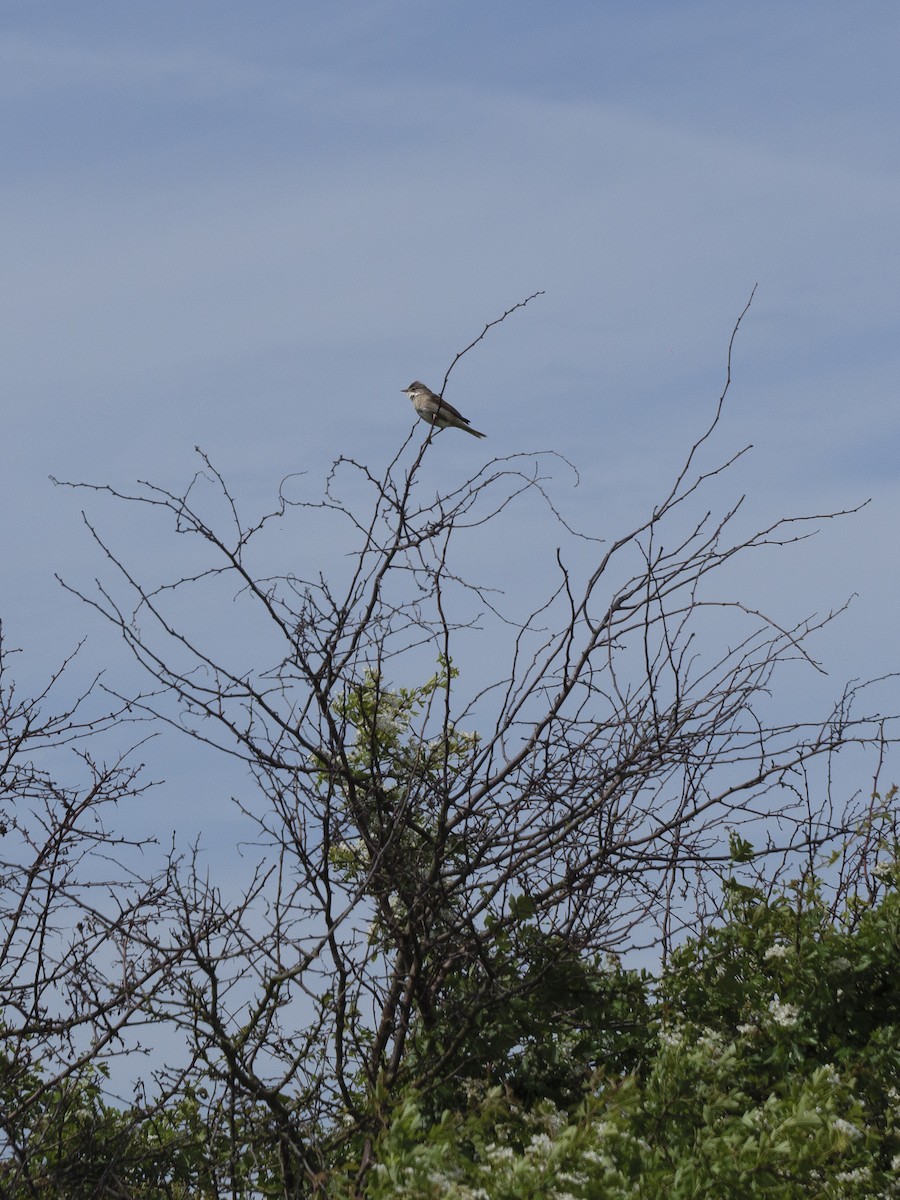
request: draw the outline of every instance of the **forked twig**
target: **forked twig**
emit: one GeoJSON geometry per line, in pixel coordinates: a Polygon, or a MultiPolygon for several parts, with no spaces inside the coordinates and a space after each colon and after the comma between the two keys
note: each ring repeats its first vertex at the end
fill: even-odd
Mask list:
{"type": "Polygon", "coordinates": [[[462,350],[457,353],[446,373],[439,393],[442,397],[448,382],[450,374],[459,360],[482,340],[491,328],[501,323],[510,315],[517,310],[524,307],[532,300],[544,294],[544,290],[539,290],[509,308],[499,317],[487,323],[480,334],[462,350]]]}

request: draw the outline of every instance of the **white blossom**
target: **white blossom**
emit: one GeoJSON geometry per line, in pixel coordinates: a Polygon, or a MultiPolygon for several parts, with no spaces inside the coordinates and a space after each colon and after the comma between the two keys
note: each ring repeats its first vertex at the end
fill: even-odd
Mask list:
{"type": "Polygon", "coordinates": [[[836,1117],[832,1123],[832,1128],[836,1131],[843,1134],[852,1140],[855,1140],[863,1136],[861,1131],[855,1125],[841,1117],[836,1117]]]}
{"type": "Polygon", "coordinates": [[[778,1025],[785,1028],[790,1028],[796,1025],[799,1012],[798,1007],[790,1004],[781,1002],[777,998],[773,998],[769,1004],[769,1014],[773,1022],[778,1025]]]}
{"type": "Polygon", "coordinates": [[[545,1133],[538,1133],[533,1136],[526,1150],[527,1155],[540,1154],[548,1154],[552,1147],[552,1142],[549,1136],[545,1133]]]}
{"type": "Polygon", "coordinates": [[[869,1168],[862,1166],[851,1170],[838,1173],[834,1176],[835,1182],[846,1183],[856,1183],[866,1181],[869,1177],[869,1168]]]}
{"type": "Polygon", "coordinates": [[[660,1043],[664,1046],[674,1048],[680,1047],[684,1039],[684,1031],[677,1027],[670,1029],[661,1029],[659,1036],[660,1043]]]}
{"type": "Polygon", "coordinates": [[[706,1050],[717,1051],[721,1049],[722,1043],[722,1036],[716,1030],[706,1028],[703,1032],[697,1039],[697,1045],[706,1050]]]}

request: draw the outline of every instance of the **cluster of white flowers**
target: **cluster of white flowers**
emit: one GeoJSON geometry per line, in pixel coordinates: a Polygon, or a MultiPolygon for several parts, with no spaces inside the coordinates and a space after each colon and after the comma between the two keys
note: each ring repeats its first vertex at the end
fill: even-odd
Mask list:
{"type": "Polygon", "coordinates": [[[676,1027],[660,1029],[659,1040],[662,1046],[669,1047],[675,1049],[679,1048],[683,1043],[685,1039],[684,1031],[681,1027],[675,1026],[676,1027]]]}
{"type": "Polygon", "coordinates": [[[840,1183],[861,1183],[867,1181],[870,1177],[869,1167],[861,1166],[852,1170],[837,1173],[834,1177],[834,1181],[840,1183]]]}
{"type": "Polygon", "coordinates": [[[363,860],[366,850],[365,841],[360,837],[344,839],[334,845],[333,853],[338,859],[340,865],[363,860]]]}
{"type": "Polygon", "coordinates": [[[698,1037],[696,1041],[696,1045],[703,1050],[718,1053],[723,1048],[723,1036],[717,1031],[707,1027],[698,1037]]]}
{"type": "Polygon", "coordinates": [[[744,1036],[752,1036],[759,1032],[759,1026],[753,1023],[746,1023],[737,1025],[737,1032],[744,1036]]]}
{"type": "Polygon", "coordinates": [[[827,1083],[833,1087],[839,1086],[841,1082],[841,1078],[832,1063],[826,1063],[821,1069],[824,1078],[827,1083]]]}
{"type": "Polygon", "coordinates": [[[787,947],[778,942],[767,949],[764,955],[764,960],[767,961],[773,959],[783,959],[787,957],[788,951],[787,947]]]}
{"type": "Polygon", "coordinates": [[[580,1187],[586,1185],[588,1181],[586,1176],[580,1172],[560,1171],[556,1175],[560,1182],[572,1184],[580,1187]]]}
{"type": "MultiPolygon", "coordinates": [[[[611,1122],[607,1120],[599,1120],[592,1127],[592,1132],[594,1137],[600,1140],[610,1137],[616,1136],[617,1130],[615,1125],[611,1122]]],[[[588,1154],[593,1154],[593,1151],[589,1151],[588,1154]]]]}
{"type": "Polygon", "coordinates": [[[796,1025],[799,1012],[799,1007],[780,1001],[774,997],[769,1004],[769,1014],[771,1019],[775,1024],[785,1028],[791,1028],[796,1025]]]}
{"type": "MultiPolygon", "coordinates": [[[[452,733],[458,744],[459,749],[466,749],[478,744],[481,739],[480,734],[476,732],[459,731],[453,726],[452,733]]],[[[437,739],[442,741],[444,739],[437,739]]]]}
{"type": "MultiPolygon", "coordinates": [[[[582,1188],[587,1185],[588,1179],[587,1175],[582,1175],[580,1171],[557,1171],[557,1177],[560,1183],[571,1183],[577,1188],[582,1188]]],[[[572,1196],[570,1192],[553,1192],[554,1196],[559,1200],[565,1200],[566,1196],[571,1196],[570,1200],[575,1200],[575,1196],[572,1196]]]]}
{"type": "Polygon", "coordinates": [[[846,1136],[852,1140],[855,1140],[863,1136],[862,1131],[850,1122],[840,1117],[835,1117],[832,1123],[832,1128],[836,1131],[846,1136]]]}
{"type": "Polygon", "coordinates": [[[532,1138],[525,1152],[529,1157],[537,1155],[547,1155],[552,1148],[553,1144],[549,1136],[545,1133],[536,1133],[532,1138]]]}
{"type": "Polygon", "coordinates": [[[377,732],[385,734],[400,734],[408,727],[410,720],[409,714],[402,711],[403,702],[400,697],[392,693],[383,693],[378,699],[375,721],[375,728],[377,732]]]}

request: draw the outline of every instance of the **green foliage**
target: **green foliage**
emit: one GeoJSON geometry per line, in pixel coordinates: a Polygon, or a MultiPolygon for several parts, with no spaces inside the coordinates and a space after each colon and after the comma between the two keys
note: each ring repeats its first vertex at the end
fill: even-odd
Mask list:
{"type": "Polygon", "coordinates": [[[63,1196],[76,1200],[119,1195],[152,1196],[164,1186],[172,1197],[211,1193],[199,1109],[194,1098],[188,1096],[153,1115],[116,1108],[103,1099],[104,1072],[88,1067],[59,1083],[47,1086],[36,1072],[19,1070],[9,1059],[0,1060],[0,1085],[6,1134],[10,1135],[10,1152],[0,1163],[0,1195],[28,1196],[39,1199],[63,1196]],[[14,1128],[8,1120],[14,1112],[18,1116],[14,1128]]]}
{"type": "Polygon", "coordinates": [[[446,770],[455,771],[467,759],[478,740],[477,735],[459,731],[450,723],[445,722],[443,710],[439,712],[440,735],[430,740],[418,736],[413,729],[413,721],[425,720],[459,674],[449,661],[440,659],[436,674],[416,688],[388,688],[377,671],[367,670],[359,684],[347,690],[334,705],[335,714],[352,732],[352,740],[347,753],[347,764],[361,786],[374,785],[391,794],[395,802],[404,802],[417,781],[429,778],[434,784],[442,781],[446,770]]]}
{"type": "MultiPolygon", "coordinates": [[[[349,885],[362,884],[375,903],[370,942],[383,950],[392,948],[412,909],[416,909],[421,919],[425,875],[437,860],[443,869],[460,866],[464,847],[459,835],[449,835],[443,823],[447,798],[454,778],[470,757],[478,736],[460,731],[441,717],[439,735],[428,740],[412,727],[415,720],[427,725],[430,712],[457,674],[449,662],[440,661],[437,673],[420,687],[389,689],[376,671],[366,671],[359,685],[347,690],[332,706],[346,733],[345,769],[338,774],[336,786],[342,794],[339,829],[329,851],[329,863],[349,885]]],[[[440,920],[440,913],[434,910],[435,891],[426,898],[431,920],[440,920]]],[[[323,771],[319,780],[326,789],[335,785],[335,774],[323,771]]]]}
{"type": "MultiPolygon", "coordinates": [[[[315,1168],[290,1183],[269,1109],[255,1097],[225,1109],[221,1074],[149,1106],[117,1107],[105,1098],[103,1073],[90,1067],[49,1079],[21,1036],[0,1063],[0,1195],[9,1200],[104,1197],[168,1198],[308,1195],[377,1200],[616,1200],[635,1197],[687,1200],[900,1197],[900,855],[866,828],[857,835],[870,887],[833,912],[820,881],[811,877],[768,892],[730,880],[720,923],[676,950],[657,979],[583,952],[556,931],[544,929],[535,900],[523,892],[508,896],[503,914],[486,907],[471,919],[465,907],[470,871],[465,844],[453,827],[448,798],[469,765],[478,738],[458,731],[440,714],[436,739],[422,735],[455,674],[444,661],[422,688],[390,690],[373,671],[334,705],[334,715],[347,732],[344,771],[321,771],[337,825],[328,856],[333,877],[371,904],[370,947],[404,980],[414,981],[393,1074],[335,1078],[333,1092],[350,1108],[344,1123],[337,1098],[316,1142],[315,1168]]],[[[736,868],[753,860],[753,846],[734,834],[729,848],[736,868]]],[[[285,1106],[302,1114],[304,1096],[284,1095],[285,1106]]],[[[356,1046],[367,1049],[371,1034],[360,1020],[356,1046]]]]}
{"type": "MultiPolygon", "coordinates": [[[[585,1200],[665,1196],[669,1200],[719,1200],[723,1197],[840,1200],[900,1196],[900,900],[897,865],[879,866],[880,895],[866,910],[853,898],[837,916],[830,912],[818,883],[797,884],[771,897],[732,882],[723,923],[677,951],[655,984],[611,963],[581,962],[532,928],[528,903],[518,905],[519,924],[498,943],[495,970],[536,984],[466,1033],[463,1063],[442,1092],[443,1109],[410,1089],[392,1098],[392,1117],[373,1143],[374,1162],[360,1183],[361,1140],[348,1141],[321,1182],[322,1192],[340,1200],[364,1194],[372,1200],[585,1200]]],[[[0,1084],[3,1119],[20,1110],[12,1152],[0,1164],[0,1194],[7,1198],[189,1197],[281,1195],[280,1169],[270,1127],[252,1112],[223,1121],[202,1093],[192,1092],[153,1110],[117,1109],[103,1099],[103,1077],[88,1069],[53,1087],[2,1058],[0,1084]]],[[[419,1037],[410,1053],[420,1067],[441,1050],[434,1030],[419,1037]]],[[[446,995],[446,1028],[453,1024],[453,987],[461,1005],[472,975],[460,971],[446,995]]]]}
{"type": "MultiPolygon", "coordinates": [[[[650,1026],[647,992],[650,977],[622,969],[614,960],[587,959],[557,936],[543,933],[528,921],[498,930],[480,960],[471,961],[447,979],[441,992],[438,1021],[431,1027],[418,1029],[407,1060],[411,1075],[440,1058],[443,1078],[428,1101],[432,1111],[463,1105],[472,1085],[500,1086],[527,1106],[545,1098],[562,1107],[578,1102],[586,1085],[599,1069],[614,1076],[639,1068],[646,1059],[650,1026]],[[472,1017],[460,1040],[460,1020],[468,1013],[472,1017]],[[494,1003],[483,1003],[487,994],[497,997],[494,1003]],[[459,1045],[448,1052],[456,1036],[459,1045]]],[[[528,906],[519,904],[515,910],[527,913],[528,906]]]]}
{"type": "Polygon", "coordinates": [[[0,1160],[0,1195],[6,1200],[118,1200],[125,1195],[136,1200],[196,1200],[219,1197],[227,1187],[238,1196],[281,1195],[279,1162],[265,1121],[232,1113],[228,1122],[212,1115],[205,1090],[191,1088],[151,1108],[114,1106],[104,1096],[105,1070],[86,1066],[56,1084],[44,1081],[38,1071],[21,1069],[8,1058],[0,1057],[0,1122],[7,1140],[7,1152],[0,1160]]]}
{"type": "MultiPolygon", "coordinates": [[[[817,882],[794,885],[772,898],[732,882],[724,922],[676,952],[657,984],[654,1003],[644,1009],[640,1035],[620,1053],[600,1040],[594,1047],[599,1068],[577,1104],[561,1104],[549,1071],[544,1098],[523,1097],[508,1087],[478,1088],[470,1082],[468,1098],[430,1120],[428,1107],[409,1094],[400,1104],[379,1145],[367,1195],[373,1200],[414,1197],[418,1200],[500,1200],[653,1197],[719,1200],[723,1197],[900,1197],[900,900],[897,864],[879,865],[883,894],[864,911],[854,896],[839,915],[831,914],[817,882]]],[[[508,1040],[514,1027],[540,1032],[510,1009],[508,1040]]],[[[543,1031],[551,1048],[558,1035],[547,1009],[543,1031]]]]}
{"type": "Polygon", "coordinates": [[[437,857],[440,878],[467,878],[467,849],[459,835],[446,833],[440,812],[455,778],[469,760],[478,738],[458,731],[440,715],[441,736],[427,741],[414,730],[449,686],[456,672],[442,660],[437,673],[418,689],[389,689],[372,670],[334,706],[336,714],[353,730],[347,755],[354,782],[346,803],[361,837],[340,840],[331,851],[331,863],[349,883],[364,880],[376,905],[369,939],[375,949],[390,952],[405,931],[405,915],[411,914],[420,927],[427,919],[432,955],[424,955],[418,966],[429,989],[426,1014],[416,1013],[400,1077],[405,1083],[429,1078],[428,1108],[433,1114],[462,1103],[473,1081],[485,1086],[500,1083],[527,1104],[548,1098],[560,1106],[575,1103],[599,1065],[617,1075],[641,1062],[647,1026],[646,980],[611,963],[585,958],[576,946],[538,926],[535,904],[527,894],[513,894],[504,917],[485,915],[472,944],[460,945],[459,896],[427,880],[437,857]],[[386,870],[371,870],[373,844],[386,870]],[[444,958],[459,960],[449,972],[441,966],[444,958]]]}
{"type": "Polygon", "coordinates": [[[736,1071],[739,1048],[707,1035],[696,1040],[679,1039],[664,1047],[643,1085],[631,1077],[590,1097],[573,1114],[558,1110],[547,1101],[525,1110],[495,1090],[474,1101],[467,1111],[447,1112],[440,1122],[426,1126],[414,1101],[405,1102],[380,1146],[379,1165],[373,1170],[368,1191],[369,1200],[430,1200],[522,1200],[541,1197],[582,1200],[667,1196],[675,1200],[732,1197],[860,1197],[892,1194],[893,1168],[881,1158],[878,1133],[866,1126],[849,1084],[824,1067],[805,1076],[783,1078],[766,1100],[754,1105],[742,1091],[736,1071]]]}

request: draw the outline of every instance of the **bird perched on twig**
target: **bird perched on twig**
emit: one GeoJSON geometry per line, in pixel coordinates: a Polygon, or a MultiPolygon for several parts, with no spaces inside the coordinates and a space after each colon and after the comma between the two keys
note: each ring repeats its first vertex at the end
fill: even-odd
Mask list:
{"type": "Polygon", "coordinates": [[[409,397],[419,417],[428,423],[441,429],[449,427],[459,428],[479,438],[487,436],[473,428],[467,420],[451,405],[419,381],[415,381],[403,390],[409,397]]]}

